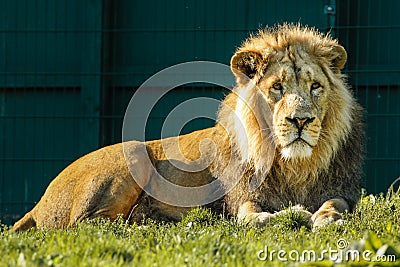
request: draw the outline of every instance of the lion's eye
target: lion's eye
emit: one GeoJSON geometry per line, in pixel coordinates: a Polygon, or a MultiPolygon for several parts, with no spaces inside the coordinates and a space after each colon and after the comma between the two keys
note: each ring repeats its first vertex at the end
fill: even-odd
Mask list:
{"type": "Polygon", "coordinates": [[[281,91],[283,90],[283,87],[281,83],[277,82],[273,84],[272,87],[272,88],[276,90],[281,91]]]}
{"type": "Polygon", "coordinates": [[[313,90],[317,89],[321,87],[321,84],[318,82],[314,82],[311,86],[311,90],[313,90]]]}

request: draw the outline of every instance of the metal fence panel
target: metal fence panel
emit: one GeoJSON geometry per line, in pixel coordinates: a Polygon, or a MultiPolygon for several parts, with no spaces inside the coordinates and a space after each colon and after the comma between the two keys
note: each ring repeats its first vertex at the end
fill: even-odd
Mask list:
{"type": "Polygon", "coordinates": [[[109,44],[111,51],[109,67],[117,76],[113,78],[114,85],[123,86],[138,86],[151,75],[174,64],[196,60],[209,60],[228,64],[233,52],[250,33],[268,25],[273,25],[279,22],[300,22],[326,30],[327,26],[327,16],[323,13],[325,1],[304,0],[300,1],[291,0],[281,1],[215,1],[211,0],[197,1],[178,0],[168,1],[113,1],[108,8],[114,11],[108,21],[109,44]]]}
{"type": "Polygon", "coordinates": [[[39,198],[50,181],[63,168],[74,159],[83,154],[98,147],[99,141],[100,90],[101,72],[101,42],[102,8],[101,1],[79,1],[75,0],[55,1],[34,0],[30,1],[16,0],[1,0],[0,5],[0,167],[0,218],[5,222],[10,222],[32,207],[39,198]]]}
{"type": "Polygon", "coordinates": [[[359,0],[338,0],[337,29],[338,37],[344,44],[348,51],[349,58],[346,71],[349,76],[349,81],[355,90],[360,102],[367,110],[366,122],[367,130],[367,159],[364,170],[365,174],[365,184],[367,191],[372,193],[385,192],[394,180],[400,176],[400,107],[399,103],[400,97],[400,55],[399,51],[400,43],[400,22],[397,11],[400,7],[400,2],[395,0],[374,1],[370,0],[363,1],[359,0]]]}

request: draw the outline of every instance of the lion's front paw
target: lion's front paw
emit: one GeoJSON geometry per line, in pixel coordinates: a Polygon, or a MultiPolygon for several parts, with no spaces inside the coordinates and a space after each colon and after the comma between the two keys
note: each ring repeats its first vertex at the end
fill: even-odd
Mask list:
{"type": "Polygon", "coordinates": [[[338,224],[343,224],[346,222],[342,218],[342,214],[348,210],[349,210],[349,205],[344,199],[340,198],[335,198],[324,202],[322,206],[312,215],[311,220],[312,225],[314,230],[325,225],[333,223],[338,224]]]}
{"type": "Polygon", "coordinates": [[[277,215],[266,212],[260,212],[262,213],[258,213],[257,216],[254,217],[252,221],[252,224],[257,227],[262,227],[268,225],[271,221],[271,220],[275,218],[276,216],[277,215]]]}
{"type": "Polygon", "coordinates": [[[335,211],[329,210],[320,210],[313,214],[311,218],[311,222],[313,229],[317,229],[317,228],[325,226],[332,223],[340,224],[344,224],[345,222],[342,218],[341,214],[335,211]]]}

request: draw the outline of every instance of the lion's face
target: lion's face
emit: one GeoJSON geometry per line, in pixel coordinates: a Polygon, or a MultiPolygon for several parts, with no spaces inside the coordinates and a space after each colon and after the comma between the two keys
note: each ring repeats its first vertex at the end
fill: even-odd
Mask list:
{"type": "MultiPolygon", "coordinates": [[[[231,68],[236,77],[239,95],[243,96],[254,110],[254,117],[257,117],[260,133],[265,126],[259,124],[261,116],[273,121],[268,123],[278,152],[284,160],[309,158],[322,142],[326,142],[327,132],[331,142],[331,150],[333,152],[341,135],[345,134],[348,120],[340,118],[344,123],[338,121],[338,117],[345,116],[349,107],[350,94],[342,83],[340,71],[344,66],[347,58],[346,51],[332,39],[323,37],[315,33],[294,28],[287,32],[275,33],[261,32],[258,37],[250,38],[231,59],[231,68]],[[264,101],[254,101],[256,92],[261,95],[264,101]],[[253,83],[253,92],[248,91],[253,83]],[[266,115],[269,109],[273,116],[266,115]]],[[[239,101],[236,107],[236,112],[242,123],[248,125],[244,128],[254,128],[255,123],[249,117],[249,113],[239,101]]],[[[249,142],[249,149],[254,159],[256,154],[260,155],[261,145],[255,145],[249,142]]],[[[253,130],[252,140],[256,140],[253,130]]],[[[324,150],[328,149],[325,143],[324,150]]],[[[259,138],[259,143],[264,142],[259,138]]]]}
{"type": "Polygon", "coordinates": [[[269,105],[273,114],[272,118],[273,132],[275,136],[275,141],[283,159],[303,158],[310,157],[313,149],[318,143],[320,137],[322,122],[325,115],[327,103],[327,96],[330,92],[330,86],[327,78],[319,66],[315,63],[304,53],[290,56],[288,51],[278,53],[272,59],[272,63],[265,72],[259,82],[257,87],[261,91],[269,105]]]}

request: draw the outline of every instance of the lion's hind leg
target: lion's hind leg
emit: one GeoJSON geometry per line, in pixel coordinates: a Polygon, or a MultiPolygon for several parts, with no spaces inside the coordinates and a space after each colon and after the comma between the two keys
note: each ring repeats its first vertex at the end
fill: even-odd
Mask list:
{"type": "Polygon", "coordinates": [[[100,172],[96,172],[95,176],[90,174],[86,177],[81,177],[82,183],[76,187],[75,195],[79,197],[74,200],[71,210],[69,222],[69,226],[73,226],[78,222],[87,219],[93,219],[98,217],[107,218],[113,221],[120,215],[124,218],[128,220],[131,212],[138,201],[143,191],[142,187],[147,184],[154,171],[153,164],[152,166],[145,144],[138,142],[133,141],[123,144],[125,155],[114,155],[107,161],[109,165],[113,162],[118,163],[116,169],[113,164],[108,168],[105,166],[99,166],[100,172]],[[140,181],[141,185],[136,181],[140,181]]]}
{"type": "Polygon", "coordinates": [[[94,219],[99,217],[103,218],[107,218],[113,221],[119,216],[121,216],[125,219],[129,219],[130,213],[137,202],[142,192],[142,190],[131,176],[129,175],[124,177],[116,176],[118,177],[111,177],[97,178],[95,184],[89,183],[82,188],[82,197],[74,201],[71,211],[69,226],[75,225],[76,223],[86,219],[94,219]],[[93,187],[97,187],[97,189],[93,191],[93,187]]]}

